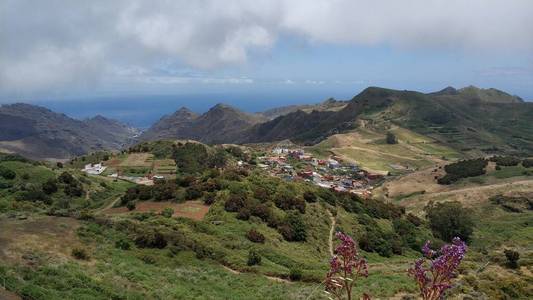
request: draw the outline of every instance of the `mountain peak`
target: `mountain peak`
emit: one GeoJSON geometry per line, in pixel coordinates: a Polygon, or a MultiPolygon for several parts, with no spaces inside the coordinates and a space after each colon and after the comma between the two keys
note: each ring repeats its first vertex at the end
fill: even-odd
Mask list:
{"type": "Polygon", "coordinates": [[[432,93],[430,94],[437,95],[457,95],[459,93],[458,90],[451,86],[449,86],[437,92],[432,93]]]}
{"type": "Polygon", "coordinates": [[[498,89],[492,88],[485,89],[476,87],[476,86],[471,85],[458,90],[459,94],[469,98],[470,99],[481,100],[479,101],[490,103],[521,103],[525,101],[517,96],[511,95],[498,89]]]}

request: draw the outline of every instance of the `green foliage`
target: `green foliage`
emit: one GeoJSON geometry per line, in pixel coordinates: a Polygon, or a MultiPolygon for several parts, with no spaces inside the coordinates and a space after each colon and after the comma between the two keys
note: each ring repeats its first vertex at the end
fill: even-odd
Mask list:
{"type": "Polygon", "coordinates": [[[438,183],[447,185],[455,182],[462,178],[473,177],[485,174],[485,168],[487,165],[487,161],[481,158],[478,159],[464,160],[455,163],[449,164],[445,166],[446,175],[438,179],[438,183]]]}
{"type": "Polygon", "coordinates": [[[520,255],[519,252],[516,251],[511,249],[505,249],[504,253],[506,257],[508,266],[513,269],[517,269],[519,267],[518,260],[520,259],[520,255]]]}
{"type": "Polygon", "coordinates": [[[496,162],[497,166],[517,166],[521,161],[521,159],[517,157],[509,156],[494,156],[490,158],[490,161],[495,162],[496,162]]]}
{"type": "Polygon", "coordinates": [[[261,244],[265,242],[265,236],[256,230],[255,229],[251,229],[247,232],[246,237],[246,238],[252,242],[257,243],[261,243],[261,244]]]}
{"type": "Polygon", "coordinates": [[[289,272],[289,279],[292,281],[298,281],[302,279],[302,273],[301,269],[295,268],[291,268],[289,272]]]}
{"type": "Polygon", "coordinates": [[[168,208],[168,207],[164,209],[161,213],[161,215],[165,217],[170,218],[173,216],[174,212],[175,211],[171,208],[168,208]]]}
{"type": "Polygon", "coordinates": [[[299,212],[292,211],[287,214],[285,219],[282,224],[277,228],[283,236],[287,241],[305,241],[307,237],[307,229],[302,216],[299,212]]]}
{"type": "Polygon", "coordinates": [[[139,235],[135,238],[135,243],[138,247],[143,248],[154,248],[161,249],[167,247],[167,241],[164,235],[157,230],[151,229],[147,229],[137,234],[139,235]]]}
{"type": "Polygon", "coordinates": [[[131,245],[130,241],[124,238],[122,238],[115,241],[115,247],[118,249],[125,250],[129,250],[131,249],[131,245]]]}
{"type": "Polygon", "coordinates": [[[72,249],[71,253],[74,258],[81,260],[88,260],[89,258],[89,256],[85,248],[76,247],[72,249]]]}
{"type": "Polygon", "coordinates": [[[387,131],[386,139],[386,143],[389,144],[397,144],[398,142],[397,138],[395,134],[389,131],[388,133],[387,131]]]}
{"type": "Polygon", "coordinates": [[[252,249],[250,251],[249,249],[247,264],[248,266],[252,266],[261,264],[261,260],[262,260],[260,255],[256,250],[252,249]]]}
{"type": "Polygon", "coordinates": [[[126,204],[127,209],[130,211],[135,210],[136,206],[136,201],[132,200],[130,202],[129,200],[126,204]]]}
{"type": "Polygon", "coordinates": [[[6,168],[2,166],[0,166],[0,177],[3,177],[4,179],[11,180],[15,179],[16,175],[16,174],[13,170],[6,168]]]}
{"type": "Polygon", "coordinates": [[[474,223],[471,210],[463,207],[460,202],[454,201],[453,202],[431,203],[426,207],[427,218],[428,218],[430,227],[436,236],[445,241],[450,242],[454,237],[458,237],[465,241],[469,241],[473,231],[474,223]]]}
{"type": "Polygon", "coordinates": [[[522,162],[522,166],[526,168],[532,168],[533,166],[533,159],[524,159],[522,162]]]}
{"type": "Polygon", "coordinates": [[[43,183],[42,185],[42,189],[45,194],[49,195],[54,193],[58,191],[57,180],[53,178],[52,178],[43,183]]]}

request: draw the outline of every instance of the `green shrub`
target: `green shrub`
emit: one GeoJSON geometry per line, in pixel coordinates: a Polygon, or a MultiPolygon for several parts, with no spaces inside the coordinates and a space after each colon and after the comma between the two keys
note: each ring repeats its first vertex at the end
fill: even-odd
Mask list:
{"type": "Polygon", "coordinates": [[[161,213],[161,215],[165,217],[170,218],[174,215],[174,210],[172,208],[168,208],[168,207],[164,209],[161,213]]]}
{"type": "Polygon", "coordinates": [[[141,233],[139,233],[135,240],[135,243],[138,247],[143,248],[155,248],[162,249],[166,247],[167,245],[167,241],[165,237],[159,232],[151,229],[147,229],[147,230],[141,233]]]}
{"type": "Polygon", "coordinates": [[[479,176],[485,174],[485,168],[487,165],[487,161],[481,158],[477,159],[463,160],[455,163],[449,164],[445,166],[446,175],[443,177],[438,179],[437,182],[440,184],[450,184],[457,181],[462,178],[472,177],[479,176]]]}
{"type": "Polygon", "coordinates": [[[398,142],[397,138],[393,133],[389,131],[388,133],[387,131],[386,139],[386,143],[389,144],[397,144],[398,142]]]}
{"type": "Polygon", "coordinates": [[[121,238],[115,242],[115,247],[122,250],[130,250],[131,248],[131,244],[127,239],[121,238]]]}
{"type": "Polygon", "coordinates": [[[517,251],[509,249],[505,249],[504,253],[507,259],[507,265],[511,268],[515,269],[519,267],[518,261],[520,257],[520,255],[517,251]]]}
{"type": "Polygon", "coordinates": [[[252,249],[253,250],[249,250],[247,264],[249,266],[257,265],[261,264],[261,257],[258,252],[252,249]]]}
{"type": "Polygon", "coordinates": [[[259,232],[254,229],[252,229],[248,231],[246,235],[246,238],[252,242],[257,243],[264,243],[265,241],[265,236],[259,232]]]}
{"type": "Polygon", "coordinates": [[[299,269],[295,268],[291,268],[289,272],[289,279],[292,281],[297,281],[301,280],[302,276],[302,271],[299,269]]]}
{"type": "Polygon", "coordinates": [[[89,256],[87,252],[84,248],[77,247],[72,249],[71,254],[74,258],[81,260],[88,260],[89,258],[89,256]]]}
{"type": "Polygon", "coordinates": [[[469,241],[473,231],[474,223],[472,217],[473,214],[471,210],[463,207],[460,202],[455,201],[451,202],[444,202],[435,204],[431,203],[425,208],[430,227],[435,235],[444,241],[451,242],[454,237],[458,237],[465,241],[469,241]]]}
{"type": "Polygon", "coordinates": [[[522,166],[526,168],[532,168],[533,166],[533,159],[524,159],[522,162],[522,166]]]}
{"type": "Polygon", "coordinates": [[[0,166],[0,177],[3,177],[4,179],[11,180],[16,178],[16,173],[13,171],[4,167],[0,166]]]}
{"type": "Polygon", "coordinates": [[[290,211],[287,215],[283,223],[278,228],[279,231],[287,241],[305,241],[307,237],[307,233],[306,226],[300,213],[294,211],[290,211]]]}
{"type": "Polygon", "coordinates": [[[46,181],[46,182],[42,184],[42,188],[43,192],[49,195],[54,193],[57,192],[58,188],[56,179],[50,179],[46,181]]]}
{"type": "Polygon", "coordinates": [[[517,166],[521,161],[521,159],[516,157],[510,156],[494,156],[490,158],[490,161],[495,162],[496,162],[497,166],[517,166]]]}
{"type": "Polygon", "coordinates": [[[129,211],[135,210],[136,208],[136,201],[130,201],[128,202],[127,202],[126,206],[129,211]]]}

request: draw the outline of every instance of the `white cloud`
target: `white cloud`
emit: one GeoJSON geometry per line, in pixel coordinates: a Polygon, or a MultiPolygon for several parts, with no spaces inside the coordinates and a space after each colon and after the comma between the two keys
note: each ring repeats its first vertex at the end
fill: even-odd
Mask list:
{"type": "MultiPolygon", "coordinates": [[[[117,77],[154,78],[153,71],[167,65],[196,70],[209,70],[247,63],[257,52],[270,50],[281,36],[299,35],[312,43],[334,43],[361,45],[388,45],[394,47],[456,49],[475,52],[480,50],[503,51],[507,54],[517,51],[533,51],[533,19],[530,15],[533,10],[533,0],[409,0],[403,1],[387,0],[207,0],[203,1],[171,0],[152,1],[148,0],[105,0],[79,1],[55,0],[41,1],[19,0],[0,0],[0,90],[18,92],[90,86],[102,79],[117,77]]],[[[241,82],[251,83],[251,79],[236,79],[212,78],[208,76],[204,82],[230,83],[241,82]]],[[[189,77],[178,74],[158,81],[180,82],[189,77]]]]}

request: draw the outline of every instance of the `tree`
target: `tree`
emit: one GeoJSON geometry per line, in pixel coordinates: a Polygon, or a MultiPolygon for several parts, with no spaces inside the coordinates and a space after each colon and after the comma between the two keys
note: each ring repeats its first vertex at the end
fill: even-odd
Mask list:
{"type": "Polygon", "coordinates": [[[463,207],[460,202],[454,201],[453,202],[431,203],[425,208],[430,227],[435,235],[445,241],[451,242],[453,238],[458,237],[462,240],[468,241],[473,231],[474,224],[471,210],[463,207]]]}
{"type": "Polygon", "coordinates": [[[42,191],[48,195],[55,193],[58,189],[57,182],[55,179],[50,179],[48,180],[42,184],[42,191]]]}
{"type": "Polygon", "coordinates": [[[396,144],[398,143],[397,138],[393,133],[389,131],[388,133],[387,131],[386,140],[387,144],[396,144]]]}
{"type": "Polygon", "coordinates": [[[283,236],[287,241],[306,241],[307,235],[306,226],[300,213],[294,211],[290,211],[287,215],[282,225],[278,229],[283,236]]]}

